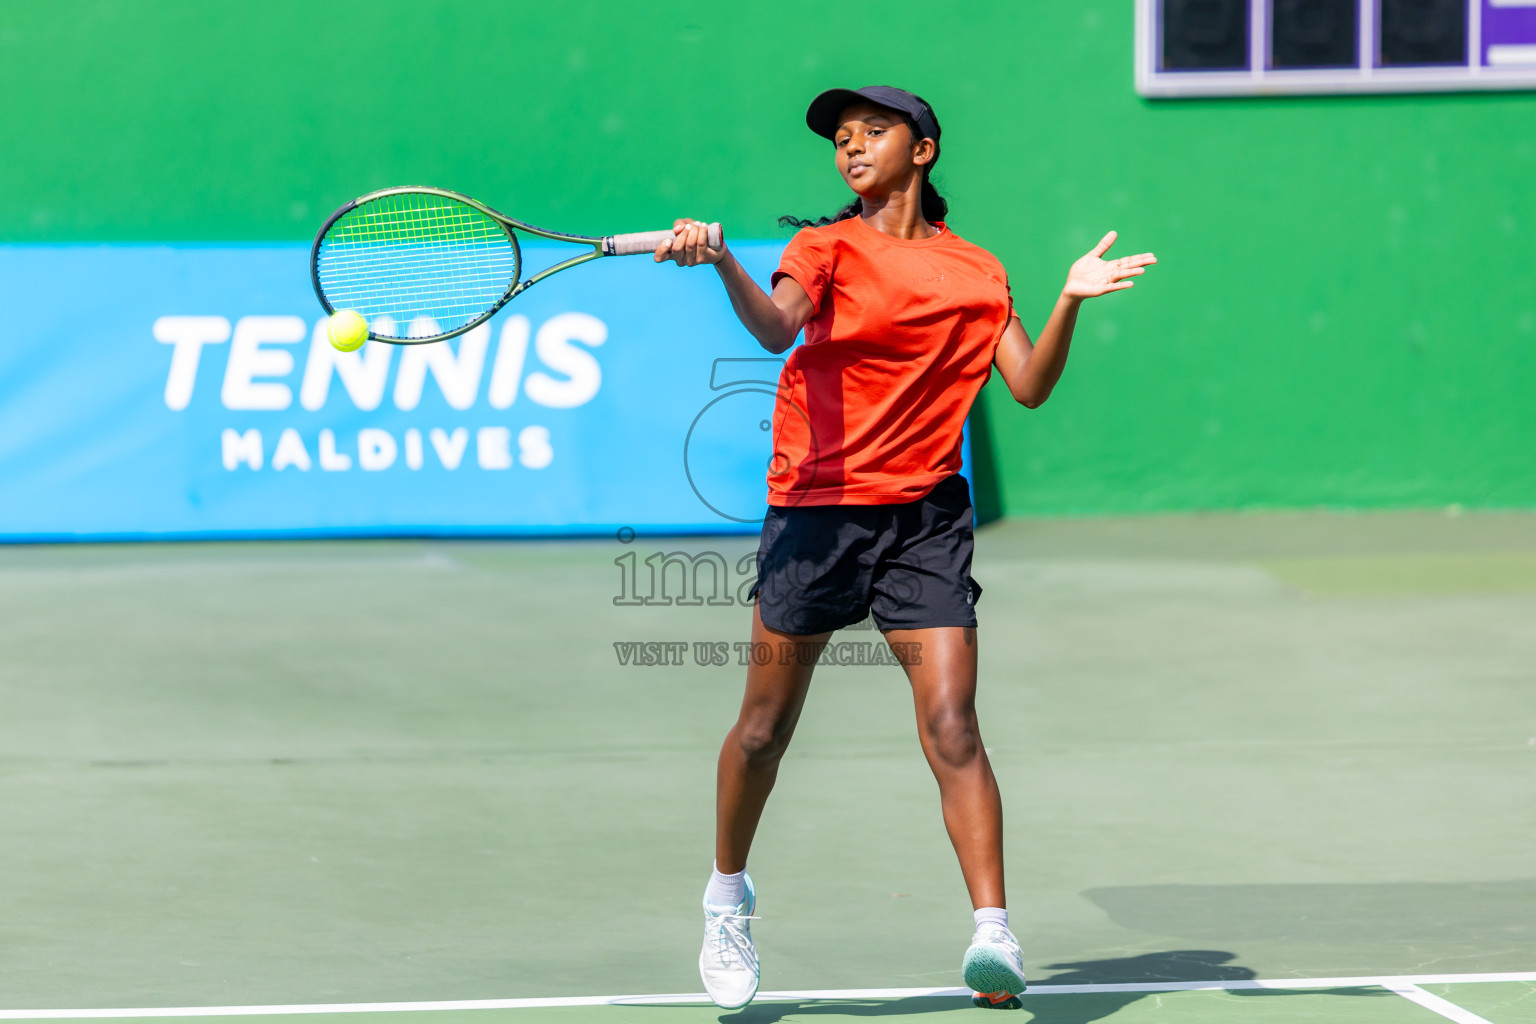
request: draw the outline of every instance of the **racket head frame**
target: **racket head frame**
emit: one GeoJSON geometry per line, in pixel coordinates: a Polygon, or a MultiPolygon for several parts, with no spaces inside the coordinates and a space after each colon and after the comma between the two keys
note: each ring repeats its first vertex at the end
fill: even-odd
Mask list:
{"type": "Polygon", "coordinates": [[[319,264],[321,246],[331,227],[346,214],[364,204],[393,195],[427,195],[445,198],[465,204],[498,222],[506,233],[514,251],[518,267],[522,268],[522,256],[517,232],[522,231],[552,240],[593,246],[593,252],[579,254],[544,269],[525,279],[514,279],[496,303],[475,319],[451,331],[425,338],[386,338],[377,336],[370,327],[368,338],[386,343],[402,345],[433,343],[459,336],[485,323],[517,295],[549,275],[576,265],[611,254],[610,239],[598,236],[577,235],[546,230],[508,217],[471,197],[449,190],[425,186],[401,186],[377,190],[350,201],[332,213],[316,234],[311,251],[311,281],[318,300],[328,316],[337,312],[326,295],[320,281],[319,264]]]}

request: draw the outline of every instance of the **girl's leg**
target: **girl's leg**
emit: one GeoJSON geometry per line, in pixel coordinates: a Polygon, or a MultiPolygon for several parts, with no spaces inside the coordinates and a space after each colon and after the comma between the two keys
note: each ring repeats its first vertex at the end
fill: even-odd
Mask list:
{"type": "Polygon", "coordinates": [[[763,625],[756,604],[753,608],[752,642],[765,645],[772,655],[763,666],[754,661],[749,666],[745,693],[737,721],[723,743],[717,767],[717,813],[716,868],[720,873],[731,874],[742,871],[764,806],[774,784],[780,760],[789,743],[805,701],[817,654],[831,633],[803,636],[780,633],[763,625]],[[787,659],[781,656],[781,644],[805,646],[788,648],[794,653],[787,659]]]}
{"type": "Polygon", "coordinates": [[[917,657],[907,659],[904,668],[912,686],[921,745],[939,786],[945,825],[953,845],[974,907],[1006,908],[1002,848],[1002,809],[999,791],[980,736],[975,707],[977,668],[977,630],[965,626],[886,631],[888,643],[916,645],[917,657]]]}

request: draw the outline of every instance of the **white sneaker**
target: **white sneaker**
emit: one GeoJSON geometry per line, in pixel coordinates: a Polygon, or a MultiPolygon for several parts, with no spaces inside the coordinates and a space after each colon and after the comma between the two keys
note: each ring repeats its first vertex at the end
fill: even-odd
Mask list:
{"type": "Polygon", "coordinates": [[[988,923],[977,930],[965,954],[962,967],[964,982],[980,997],[986,997],[991,1005],[1003,1005],[1026,989],[1020,946],[1008,928],[1000,924],[988,923]]]}
{"type": "Polygon", "coordinates": [[[755,891],[750,876],[745,876],[746,893],[744,901],[734,908],[718,908],[704,902],[705,925],[703,945],[699,961],[700,972],[707,993],[718,1006],[725,1009],[736,1009],[747,1005],[757,993],[760,974],[758,957],[751,938],[749,921],[755,918],[755,891]]]}

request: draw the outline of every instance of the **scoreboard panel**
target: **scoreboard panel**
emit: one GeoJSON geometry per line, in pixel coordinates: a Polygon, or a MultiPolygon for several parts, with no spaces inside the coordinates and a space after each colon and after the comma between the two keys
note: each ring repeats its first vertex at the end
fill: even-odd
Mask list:
{"type": "Polygon", "coordinates": [[[1136,0],[1136,79],[1138,91],[1147,98],[1174,97],[1536,89],[1536,0],[1136,0]]]}

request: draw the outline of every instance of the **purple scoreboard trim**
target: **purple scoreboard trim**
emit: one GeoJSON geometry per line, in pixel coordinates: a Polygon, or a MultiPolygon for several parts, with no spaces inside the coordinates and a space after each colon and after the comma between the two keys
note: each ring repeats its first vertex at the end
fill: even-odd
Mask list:
{"type": "Polygon", "coordinates": [[[1482,47],[1481,60],[1484,66],[1488,66],[1488,48],[1493,45],[1536,45],[1536,6],[1511,7],[1494,5],[1491,0],[1476,0],[1482,3],[1482,47]]]}

